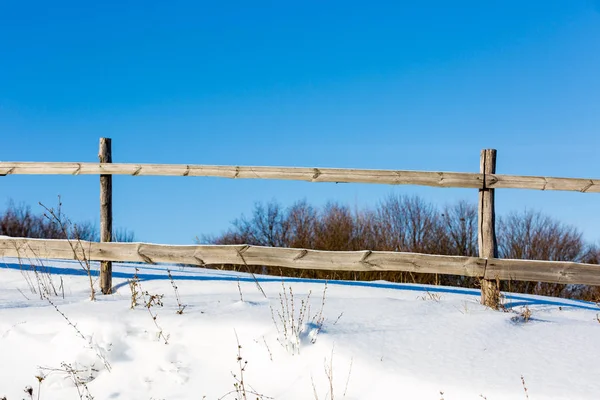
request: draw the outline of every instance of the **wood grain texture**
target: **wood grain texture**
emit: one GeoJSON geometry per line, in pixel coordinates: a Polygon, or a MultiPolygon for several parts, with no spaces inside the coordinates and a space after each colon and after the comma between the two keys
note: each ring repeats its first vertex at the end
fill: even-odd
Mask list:
{"type": "MultiPolygon", "coordinates": [[[[496,149],[485,149],[481,151],[480,160],[480,171],[484,177],[484,188],[479,190],[478,215],[478,240],[479,254],[480,258],[488,259],[497,258],[498,254],[497,243],[495,231],[495,194],[494,189],[489,189],[487,185],[488,174],[494,174],[496,167],[496,149]]],[[[495,280],[482,279],[481,284],[481,303],[496,310],[499,306],[499,288],[495,280]]]]}
{"type": "Polygon", "coordinates": [[[543,282],[565,284],[582,284],[600,286],[600,265],[569,262],[537,261],[529,260],[494,259],[488,261],[485,274],[485,279],[543,282]]]}
{"type": "Polygon", "coordinates": [[[600,193],[600,179],[565,178],[530,176],[504,175],[494,174],[486,177],[486,185],[490,188],[502,188],[525,189],[543,190],[564,191],[575,191],[585,193],[600,193]]]}
{"type": "MultiPolygon", "coordinates": [[[[178,263],[201,266],[221,264],[277,266],[290,268],[347,271],[405,271],[425,273],[455,274],[469,276],[483,276],[485,261],[471,257],[440,256],[410,253],[359,251],[325,251],[241,245],[201,245],[179,246],[138,243],[102,243],[81,241],[76,243],[78,255],[83,258],[83,251],[89,260],[100,261],[110,260],[117,261],[155,263],[178,263]]],[[[20,257],[26,259],[46,258],[57,259],[74,259],[74,254],[67,240],[31,239],[2,237],[0,241],[0,257],[20,257]]]]}
{"type": "MultiPolygon", "coordinates": [[[[102,174],[100,177],[100,242],[112,242],[113,220],[112,193],[112,175],[102,174]]],[[[100,287],[103,294],[108,294],[112,293],[112,261],[102,261],[100,271],[100,287]]],[[[100,138],[99,149],[99,161],[101,164],[108,163],[112,163],[112,147],[110,138],[100,138]]]]}
{"type": "MultiPolygon", "coordinates": [[[[600,285],[600,265],[564,262],[533,261],[529,260],[487,259],[472,257],[428,255],[424,254],[371,251],[325,251],[241,245],[196,245],[182,246],[141,243],[100,243],[83,241],[73,242],[80,258],[84,256],[93,261],[113,261],[155,263],[174,263],[201,266],[225,264],[244,265],[260,265],[304,269],[347,271],[397,271],[461,275],[496,280],[539,281],[543,282],[600,285]]],[[[27,261],[35,262],[38,258],[47,259],[75,259],[73,252],[67,240],[32,239],[0,237],[0,257],[19,257],[27,261]]]]}
{"type": "MultiPolygon", "coordinates": [[[[367,183],[419,185],[437,187],[472,188],[483,188],[483,175],[478,173],[439,172],[426,171],[380,170],[325,168],[245,166],[222,166],[171,164],[134,164],[114,163],[107,165],[92,163],[62,162],[0,162],[0,176],[23,174],[28,175],[94,175],[175,176],[219,177],[237,179],[266,179],[295,180],[311,182],[367,183]]],[[[600,179],[549,177],[489,174],[486,178],[488,188],[495,189],[503,188],[545,190],[575,191],[589,193],[600,193],[600,179]]]]}
{"type": "Polygon", "coordinates": [[[115,163],[108,165],[89,163],[14,163],[0,162],[0,175],[27,174],[55,174],[78,175],[102,174],[142,176],[184,176],[221,177],[235,179],[266,179],[295,180],[313,182],[366,183],[420,185],[438,187],[455,187],[478,188],[482,187],[482,178],[480,174],[469,173],[407,171],[324,168],[239,166],[183,165],[169,164],[119,164],[115,163]]]}

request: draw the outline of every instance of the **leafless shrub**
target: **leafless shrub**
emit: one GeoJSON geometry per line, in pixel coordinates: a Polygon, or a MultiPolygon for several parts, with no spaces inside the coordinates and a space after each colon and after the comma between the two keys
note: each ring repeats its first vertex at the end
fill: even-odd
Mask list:
{"type": "Polygon", "coordinates": [[[353,245],[355,237],[354,220],[352,213],[348,207],[335,203],[328,203],[323,210],[317,223],[315,229],[315,244],[314,248],[320,250],[353,250],[353,245]]]}
{"type": "MultiPolygon", "coordinates": [[[[266,205],[256,204],[252,218],[242,218],[235,221],[232,229],[217,237],[204,237],[198,242],[221,244],[279,245],[287,247],[329,250],[359,250],[424,251],[430,253],[439,253],[443,225],[437,221],[439,217],[433,206],[416,197],[390,196],[374,210],[352,210],[346,206],[331,202],[319,211],[302,201],[296,203],[286,210],[272,202],[266,205]],[[409,216],[405,218],[397,212],[405,213],[409,216]]],[[[358,279],[363,280],[382,279],[399,282],[415,282],[422,283],[439,281],[439,277],[434,277],[430,274],[424,275],[393,272],[355,272],[307,270],[293,270],[276,267],[256,266],[247,266],[249,272],[323,279],[358,279]]]]}
{"type": "Polygon", "coordinates": [[[163,299],[164,295],[160,294],[151,294],[147,292],[143,292],[145,307],[148,311],[154,323],[158,330],[157,336],[163,339],[165,344],[168,344],[169,335],[165,335],[162,327],[158,324],[157,319],[158,315],[152,311],[152,307],[163,307],[162,297],[163,299]]]}
{"type": "Polygon", "coordinates": [[[310,249],[315,248],[315,236],[316,226],[318,219],[317,211],[304,200],[297,202],[288,209],[287,216],[289,247],[296,248],[303,248],[310,249]]]}
{"type": "Polygon", "coordinates": [[[463,200],[453,205],[446,205],[441,215],[446,238],[444,245],[447,247],[441,254],[468,256],[475,256],[478,254],[477,241],[477,234],[478,230],[477,225],[478,218],[476,205],[463,200]]]}
{"type": "Polygon", "coordinates": [[[311,314],[310,297],[312,292],[309,292],[305,299],[301,299],[299,304],[291,286],[286,287],[285,283],[282,281],[282,290],[279,294],[279,307],[276,311],[271,305],[270,307],[272,319],[278,334],[278,341],[282,347],[286,349],[290,354],[299,354],[302,340],[305,338],[312,343],[316,343],[317,337],[323,327],[325,319],[323,315],[323,311],[326,299],[327,284],[325,284],[320,308],[318,312],[313,315],[311,314]]]}
{"type": "Polygon", "coordinates": [[[500,219],[499,230],[499,253],[503,258],[522,259],[533,259],[557,261],[581,261],[585,253],[585,245],[582,239],[582,233],[573,226],[567,225],[539,212],[528,210],[516,213],[514,212],[505,217],[500,219]]]}
{"type": "Polygon", "coordinates": [[[257,400],[272,399],[271,397],[268,397],[259,393],[246,382],[244,376],[248,363],[248,361],[243,358],[242,353],[242,346],[241,346],[236,331],[237,353],[236,361],[238,365],[238,374],[232,373],[234,380],[234,390],[231,391],[220,397],[218,400],[221,400],[231,395],[236,395],[235,400],[246,400],[254,398],[257,400]]]}
{"type": "Polygon", "coordinates": [[[383,244],[383,250],[414,252],[430,254],[438,253],[439,237],[442,232],[440,214],[433,205],[416,196],[391,195],[378,205],[376,210],[381,233],[378,241],[383,244]]]}
{"type": "MultiPolygon", "coordinates": [[[[59,205],[56,209],[56,214],[63,222],[63,227],[59,226],[56,222],[48,219],[43,214],[37,214],[33,213],[30,206],[23,204],[15,204],[12,200],[8,202],[6,209],[0,215],[0,235],[15,237],[47,239],[77,239],[85,241],[99,241],[99,231],[94,223],[86,222],[79,222],[75,224],[68,220],[61,211],[61,199],[59,195],[59,205]]],[[[133,232],[124,228],[118,228],[113,233],[113,240],[119,242],[132,242],[136,239],[133,232]]]]}
{"type": "Polygon", "coordinates": [[[235,233],[231,232],[227,237],[228,240],[233,240],[241,243],[265,246],[280,247],[285,247],[287,244],[287,231],[288,227],[285,218],[285,213],[281,206],[273,200],[266,204],[256,203],[253,213],[252,218],[248,219],[243,216],[234,221],[235,233]]]}
{"type": "MultiPolygon", "coordinates": [[[[232,229],[221,235],[213,238],[205,237],[203,243],[228,244],[245,244],[328,250],[368,250],[413,252],[431,254],[477,256],[477,230],[478,218],[476,204],[463,201],[439,209],[432,204],[416,196],[389,195],[373,209],[352,209],[339,203],[329,203],[319,211],[304,201],[297,202],[287,209],[273,202],[263,205],[257,203],[251,218],[243,218],[236,220],[232,229]]],[[[527,210],[523,212],[512,213],[498,220],[497,230],[500,257],[509,258],[596,263],[600,261],[600,245],[586,245],[581,234],[577,229],[537,212],[527,210]]],[[[479,278],[450,275],[384,271],[350,272],[346,271],[305,270],[265,266],[245,266],[248,272],[316,279],[373,280],[480,288],[479,278]]],[[[600,289],[582,285],[567,285],[532,282],[502,282],[501,289],[507,291],[576,298],[587,300],[600,299],[600,289]]],[[[220,265],[219,268],[240,269],[234,266],[220,265]]]]}
{"type": "Polygon", "coordinates": [[[32,212],[30,207],[23,204],[17,205],[14,202],[10,201],[5,211],[0,217],[0,235],[15,237],[58,239],[65,239],[73,232],[67,231],[69,235],[65,235],[65,232],[61,228],[51,221],[50,221],[42,215],[37,215],[32,212]]]}
{"type": "Polygon", "coordinates": [[[130,308],[133,309],[139,304],[138,302],[141,297],[141,291],[139,283],[140,281],[138,275],[139,269],[135,267],[135,271],[132,279],[128,280],[128,285],[130,289],[131,295],[130,308]]]}
{"type": "Polygon", "coordinates": [[[163,303],[162,300],[164,296],[163,294],[153,294],[143,290],[141,283],[137,275],[138,270],[137,268],[133,279],[129,281],[129,284],[131,292],[131,309],[134,309],[138,304],[138,300],[142,299],[144,308],[147,310],[157,330],[157,338],[163,340],[165,344],[168,344],[169,335],[164,333],[163,329],[158,322],[158,315],[153,309],[157,307],[163,307],[163,303]]]}
{"type": "MultiPolygon", "coordinates": [[[[502,258],[559,261],[583,261],[585,254],[585,244],[582,238],[582,233],[572,226],[564,224],[542,213],[530,210],[526,210],[522,212],[514,212],[499,220],[498,231],[499,255],[502,258]]],[[[533,282],[508,282],[503,285],[505,290],[534,294],[568,297],[571,287],[560,284],[533,282]]]]}
{"type": "Polygon", "coordinates": [[[71,364],[62,361],[60,368],[41,368],[49,374],[65,374],[72,382],[76,389],[80,400],[93,400],[94,398],[91,394],[87,385],[94,378],[93,374],[97,372],[93,367],[85,368],[81,368],[75,367],[71,364]]]}

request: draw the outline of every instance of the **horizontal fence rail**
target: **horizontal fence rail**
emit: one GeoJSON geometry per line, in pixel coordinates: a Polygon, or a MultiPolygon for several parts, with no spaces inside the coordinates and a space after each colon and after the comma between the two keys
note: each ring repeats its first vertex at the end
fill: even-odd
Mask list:
{"type": "MultiPolygon", "coordinates": [[[[291,167],[189,165],[181,164],[145,164],[113,163],[109,164],[65,162],[0,162],[0,176],[13,175],[105,175],[218,177],[236,179],[264,179],[293,180],[313,182],[360,183],[403,185],[417,185],[453,188],[484,188],[484,174],[474,173],[389,170],[291,167]]],[[[569,178],[489,174],[485,174],[485,188],[490,189],[506,188],[587,192],[600,193],[600,179],[569,178]]]]}
{"type": "Polygon", "coordinates": [[[328,251],[243,245],[164,245],[144,243],[132,243],[98,242],[0,237],[0,257],[17,257],[24,259],[37,260],[41,258],[78,260],[184,264],[200,266],[223,264],[282,267],[290,268],[341,271],[390,271],[460,275],[492,280],[530,281],[569,284],[600,285],[600,265],[569,262],[543,261],[503,259],[489,259],[473,257],[432,255],[413,253],[378,251],[328,251]]]}
{"type": "Polygon", "coordinates": [[[500,287],[496,282],[510,280],[567,284],[600,285],[600,265],[569,262],[499,259],[495,222],[495,189],[525,189],[600,193],[600,179],[510,175],[496,174],[497,150],[484,148],[480,154],[479,173],[361,169],[253,166],[113,163],[109,138],[100,138],[99,163],[59,162],[0,162],[0,176],[17,175],[99,175],[101,186],[101,225],[105,228],[100,242],[79,242],[72,248],[73,243],[66,240],[50,240],[0,237],[0,257],[75,259],[85,257],[90,260],[101,261],[100,285],[103,293],[112,293],[110,261],[184,264],[202,266],[225,264],[263,266],[339,271],[387,271],[461,275],[480,278],[482,304],[498,310],[500,303],[500,287]],[[235,179],[262,179],[341,183],[360,183],[478,189],[477,234],[479,257],[467,257],[379,251],[325,251],[240,245],[205,245],[177,246],[140,243],[111,243],[110,230],[112,223],[112,175],[150,176],[215,177],[235,179]]]}

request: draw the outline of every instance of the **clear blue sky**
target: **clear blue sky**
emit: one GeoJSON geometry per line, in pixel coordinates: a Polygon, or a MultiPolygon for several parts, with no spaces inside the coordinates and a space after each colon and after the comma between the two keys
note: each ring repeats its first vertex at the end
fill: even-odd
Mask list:
{"type": "MultiPolygon", "coordinates": [[[[600,2],[591,0],[551,1],[420,1],[404,2],[306,1],[298,2],[110,1],[96,2],[23,0],[0,4],[0,161],[96,161],[99,137],[113,138],[113,162],[134,162],[378,168],[477,172],[480,152],[482,148],[498,148],[498,173],[600,178],[600,2]]],[[[131,228],[140,240],[167,243],[192,243],[196,235],[223,232],[240,213],[249,214],[255,202],[276,199],[286,206],[303,197],[317,206],[333,199],[358,207],[373,205],[389,193],[415,193],[440,205],[460,199],[477,200],[476,190],[440,189],[400,186],[315,184],[299,182],[184,178],[123,177],[114,177],[115,225],[131,228]]],[[[72,220],[98,221],[98,176],[61,177],[11,176],[0,179],[0,211],[10,199],[36,206],[38,201],[53,205],[59,193],[72,220]]],[[[498,213],[534,207],[581,228],[589,240],[600,240],[600,195],[512,190],[497,191],[498,213]]]]}

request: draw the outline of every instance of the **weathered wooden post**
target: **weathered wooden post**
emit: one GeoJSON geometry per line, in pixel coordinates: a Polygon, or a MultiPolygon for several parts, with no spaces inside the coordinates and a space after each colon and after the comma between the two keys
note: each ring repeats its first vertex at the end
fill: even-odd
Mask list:
{"type": "MultiPolygon", "coordinates": [[[[112,242],[112,175],[100,175],[100,238],[101,242],[112,242]]],[[[100,286],[103,294],[108,294],[112,293],[112,261],[102,261],[100,271],[100,286]]],[[[100,138],[99,151],[99,163],[112,163],[111,138],[100,138]]]]}
{"type": "MultiPolygon", "coordinates": [[[[484,258],[498,258],[498,253],[495,229],[495,216],[494,189],[489,189],[487,186],[486,174],[495,174],[496,166],[496,149],[485,149],[481,151],[480,162],[480,173],[483,174],[483,188],[479,190],[478,217],[478,239],[479,257],[484,258]]],[[[493,309],[498,309],[499,305],[500,295],[498,286],[495,280],[481,279],[481,303],[493,309]]]]}

